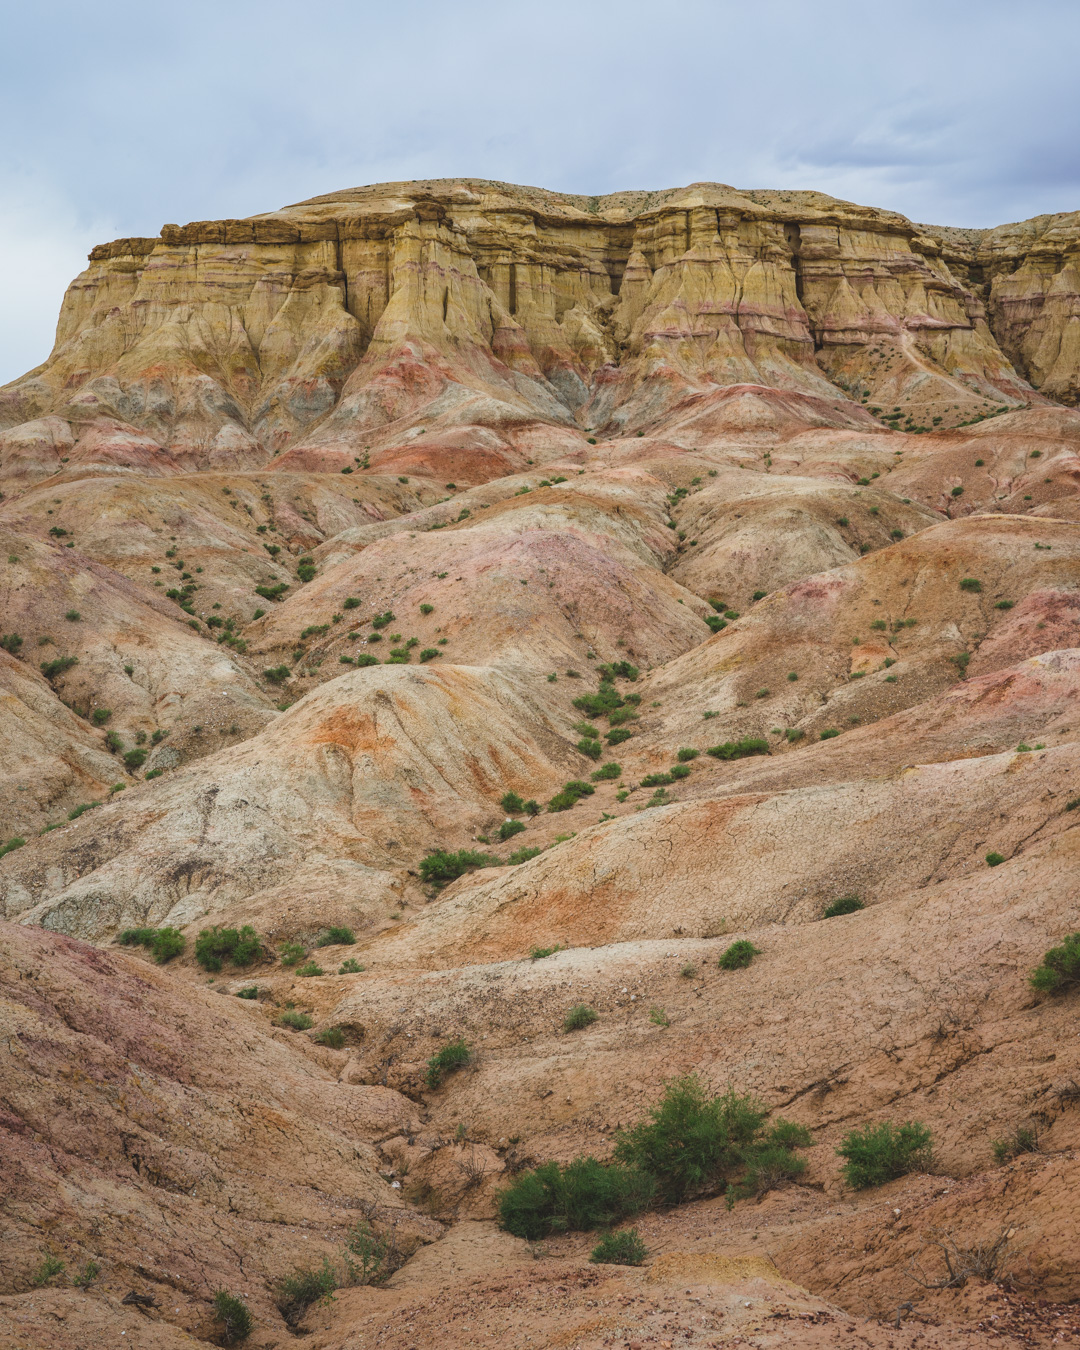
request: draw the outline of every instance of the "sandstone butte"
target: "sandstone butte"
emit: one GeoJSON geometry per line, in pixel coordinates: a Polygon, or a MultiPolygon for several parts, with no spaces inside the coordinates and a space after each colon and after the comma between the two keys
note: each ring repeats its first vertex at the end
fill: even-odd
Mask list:
{"type": "Polygon", "coordinates": [[[0,1346],[19,1350],[228,1345],[216,1293],[244,1301],[253,1324],[245,1345],[341,1350],[652,1347],[1037,1347],[1080,1343],[1080,989],[1037,992],[1029,975],[1080,921],[1080,212],[980,230],[935,227],[812,192],[744,191],[713,183],[590,199],[474,179],[358,187],[248,219],[193,223],[99,246],[66,294],[50,359],[0,392],[0,1061],[0,1346]],[[648,1252],[642,1266],[590,1262],[598,1233],[571,1229],[529,1242],[498,1226],[498,1196],[541,1162],[612,1157],[618,1140],[686,1073],[716,1095],[731,1087],[806,1130],[802,1173],[774,1169],[730,1204],[722,1177],[631,1220],[648,1252]],[[913,1120],[930,1129],[933,1155],[885,1184],[853,1189],[836,1150],[851,1132],[913,1120]],[[259,947],[213,970],[195,958],[200,932],[251,926],[259,947]],[[378,1243],[373,1280],[343,1259],[350,1232],[378,1243]],[[178,933],[170,960],[120,935],[144,928],[178,933]],[[458,876],[430,877],[435,850],[483,854],[458,876]],[[469,1062],[432,1084],[427,1061],[462,1040],[469,1062]],[[748,967],[724,970],[718,958],[737,940],[758,949],[748,967]],[[281,1282],[306,1270],[315,1292],[290,1304],[281,1282]],[[563,1029],[579,1003],[596,1021],[563,1029]]]}

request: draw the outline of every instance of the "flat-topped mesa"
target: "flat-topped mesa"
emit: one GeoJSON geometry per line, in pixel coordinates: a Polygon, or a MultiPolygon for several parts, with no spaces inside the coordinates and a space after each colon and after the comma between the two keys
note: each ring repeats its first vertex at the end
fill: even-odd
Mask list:
{"type": "Polygon", "coordinates": [[[545,428],[561,437],[587,426],[602,436],[662,430],[678,408],[735,384],[758,385],[821,401],[847,426],[881,427],[873,418],[900,412],[910,428],[949,427],[1006,407],[1080,397],[1080,216],[1076,212],[983,231],[932,227],[815,192],[741,191],[721,183],[589,197],[473,179],[371,185],[334,193],[251,218],[164,225],[159,239],[131,238],[97,246],[65,297],[53,352],[45,363],[0,393],[0,469],[6,477],[39,477],[58,468],[68,445],[96,423],[95,454],[109,458],[107,425],[129,441],[134,432],[182,468],[261,467],[288,449],[328,469],[344,467],[370,448],[426,430],[455,439],[490,438],[512,457],[545,428]]]}

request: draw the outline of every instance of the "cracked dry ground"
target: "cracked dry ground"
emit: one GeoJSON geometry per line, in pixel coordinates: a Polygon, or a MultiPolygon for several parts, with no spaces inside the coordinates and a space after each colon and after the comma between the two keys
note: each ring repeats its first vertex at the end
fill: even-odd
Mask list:
{"type": "Polygon", "coordinates": [[[243,1298],[255,1322],[246,1345],[349,1350],[743,1347],[1039,1347],[1080,1343],[1080,992],[1038,995],[1028,979],[1046,951],[1080,929],[1080,422],[1070,322],[1078,221],[1067,214],[987,231],[943,231],[814,193],[740,193],[717,184],[596,200],[457,179],[356,189],[241,222],[201,222],[99,247],[68,293],[51,359],[0,395],[0,1344],[20,1350],[224,1345],[215,1293],[243,1298]],[[802,1174],[729,1204],[717,1186],[633,1220],[648,1253],[640,1266],[591,1263],[594,1231],[522,1240],[497,1225],[497,1194],[537,1163],[611,1157],[620,1131],[646,1118],[672,1078],[693,1072],[712,1094],[732,1086],[808,1131],[802,1174]],[[913,1119],[933,1133],[921,1170],[861,1191],[846,1186],[836,1148],[853,1129],[913,1119]],[[261,946],[244,964],[195,960],[200,931],[251,926],[261,946]],[[388,1247],[379,1280],[346,1279],[342,1244],[359,1222],[388,1247]],[[327,1260],[340,1287],[285,1317],[281,1279],[327,1260]],[[944,1256],[1002,1241],[1009,1250],[996,1270],[949,1284],[944,1256]],[[466,848],[482,855],[459,876],[428,879],[424,858],[466,848]],[[179,951],[162,962],[121,933],[168,928],[179,951]],[[470,1060],[432,1086],[427,1061],[459,1039],[470,1060]],[[744,969],[718,965],[736,940],[758,949],[744,969]],[[596,1020],[567,1032],[566,1014],[582,1003],[596,1020]],[[853,895],[863,906],[825,919],[827,906],[853,895]]]}

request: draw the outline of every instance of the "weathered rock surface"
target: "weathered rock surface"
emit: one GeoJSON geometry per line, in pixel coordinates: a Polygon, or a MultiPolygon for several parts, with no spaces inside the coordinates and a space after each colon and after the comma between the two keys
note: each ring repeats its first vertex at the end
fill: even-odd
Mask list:
{"type": "Polygon", "coordinates": [[[1076,215],[981,231],[931,227],[810,192],[742,192],[717,184],[591,199],[468,179],[355,188],[244,221],[202,222],[98,247],[67,295],[51,359],[0,395],[0,1345],[25,1349],[222,1344],[210,1301],[221,1287],[248,1301],[260,1350],[300,1334],[322,1350],[515,1346],[1051,1347],[1076,1338],[1080,1063],[1075,993],[1036,997],[1030,968],[1080,922],[1080,438],[1076,215]],[[806,1175],[732,1207],[712,1195],[637,1220],[650,1255],[641,1269],[590,1264],[593,1234],[566,1233],[531,1247],[494,1226],[496,1193],[524,1165],[611,1151],[615,1129],[641,1119],[674,1073],[749,1092],[811,1131],[806,1175]],[[835,1147],[854,1127],[913,1118],[933,1130],[933,1170],[860,1193],[844,1186],[835,1147]],[[966,1246],[1012,1232],[1010,1272],[939,1289],[941,1233],[966,1246]],[[348,1274],[341,1243],[358,1218],[392,1244],[388,1279],[363,1288],[348,1274]],[[289,1327],[277,1281],[326,1259],[346,1283],[289,1327]],[[262,941],[248,965],[203,969],[194,946],[204,928],[248,924],[262,941]],[[162,966],[118,935],[138,926],[175,926],[186,945],[162,966]],[[461,1036],[471,1062],[431,1088],[427,1058],[461,1036]],[[468,851],[464,874],[426,881],[433,851],[468,851]],[[749,969],[725,971],[716,958],[743,937],[759,949],[749,969]],[[1036,1150],[1000,1164],[991,1144],[1021,1131],[1036,1150]],[[865,908],[825,921],[827,903],[854,893],[865,908]],[[578,1002],[599,1014],[584,1031],[562,1029],[578,1002]]]}

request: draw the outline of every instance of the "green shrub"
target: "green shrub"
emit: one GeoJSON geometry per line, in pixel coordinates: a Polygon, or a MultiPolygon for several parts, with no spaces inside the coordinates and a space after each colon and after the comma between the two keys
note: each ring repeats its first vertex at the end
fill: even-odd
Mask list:
{"type": "Polygon", "coordinates": [[[75,1287],[83,1289],[89,1288],[100,1276],[101,1270],[100,1264],[93,1260],[87,1260],[80,1271],[72,1277],[72,1282],[75,1287]]]}
{"type": "Polygon", "coordinates": [[[429,603],[422,603],[419,607],[421,613],[425,615],[431,614],[435,607],[429,603]]]}
{"type": "Polygon", "coordinates": [[[274,601],[278,601],[281,597],[289,588],[289,583],[278,583],[276,584],[269,584],[257,585],[254,592],[263,598],[274,601]]]}
{"type": "Polygon", "coordinates": [[[864,903],[859,897],[853,894],[849,894],[830,903],[823,912],[823,918],[827,918],[845,915],[864,909],[864,903]]]}
{"type": "Polygon", "coordinates": [[[8,652],[13,656],[18,655],[19,650],[23,644],[23,640],[20,635],[14,633],[3,635],[0,639],[0,648],[8,652]]]}
{"type": "Polygon", "coordinates": [[[262,955],[262,948],[259,938],[251,926],[246,925],[239,930],[215,927],[201,930],[196,940],[196,959],[208,972],[219,972],[226,960],[237,966],[248,966],[262,955]]]}
{"type": "Polygon", "coordinates": [[[299,943],[286,941],[278,949],[278,956],[282,965],[288,967],[296,966],[307,954],[305,946],[299,943]]]}
{"type": "Polygon", "coordinates": [[[602,746],[599,740],[587,739],[583,738],[576,743],[576,749],[582,754],[594,760],[599,760],[603,754],[602,746]]]}
{"type": "Polygon", "coordinates": [[[547,808],[549,812],[556,812],[572,808],[581,797],[595,794],[595,788],[589,783],[579,780],[571,780],[564,784],[564,788],[550,800],[547,808]]]}
{"type": "Polygon", "coordinates": [[[542,947],[536,946],[531,948],[529,954],[531,959],[534,961],[548,957],[564,949],[559,943],[551,947],[542,947]]]}
{"type": "Polygon", "coordinates": [[[999,1165],[1009,1161],[1013,1158],[1024,1154],[1039,1152],[1036,1128],[1028,1126],[1017,1128],[1009,1138],[992,1140],[992,1149],[995,1160],[999,1165]]]}
{"type": "Polygon", "coordinates": [[[563,1030],[567,1033],[583,1029],[596,1022],[599,1016],[594,1009],[580,1002],[570,1009],[563,1021],[563,1030]]]}
{"type": "Polygon", "coordinates": [[[273,685],[280,685],[290,677],[291,671],[287,665],[282,664],[276,667],[264,669],[262,673],[264,678],[273,685]]]}
{"type": "Polygon", "coordinates": [[[767,740],[763,738],[744,737],[736,741],[728,742],[707,749],[706,753],[715,758],[723,760],[729,760],[761,754],[769,754],[769,746],[767,740]]]}
{"type": "Polygon", "coordinates": [[[289,1327],[296,1327],[310,1307],[317,1302],[328,1302],[333,1300],[335,1291],[339,1286],[336,1273],[328,1258],[324,1257],[320,1268],[300,1268],[277,1282],[275,1289],[275,1303],[289,1327]]]}
{"type": "Polygon", "coordinates": [[[340,1049],[346,1044],[346,1037],[343,1028],[334,1026],[327,1028],[317,1034],[315,1039],[318,1044],[331,1048],[340,1049]]]}
{"type": "Polygon", "coordinates": [[[798,1175],[806,1164],[791,1151],[812,1142],[805,1128],[780,1119],[767,1129],[764,1104],[731,1088],[721,1096],[709,1099],[697,1075],[688,1075],[668,1082],[663,1099],[643,1122],[616,1135],[615,1160],[638,1169],[655,1178],[660,1198],[667,1203],[679,1203],[695,1194],[731,1188],[733,1196],[760,1192],[784,1177],[798,1175]]]}
{"type": "Polygon", "coordinates": [[[249,986],[237,991],[237,997],[247,1000],[256,1000],[258,996],[258,986],[249,986]]]}
{"type": "Polygon", "coordinates": [[[593,1249],[589,1258],[592,1263],[637,1266],[642,1264],[648,1255],[648,1250],[634,1227],[606,1234],[593,1249]]]}
{"type": "Polygon", "coordinates": [[[296,972],[297,976],[307,978],[320,976],[326,973],[314,960],[309,960],[304,964],[297,967],[296,972]]]}
{"type": "Polygon", "coordinates": [[[603,681],[610,682],[617,678],[624,678],[632,682],[636,681],[639,675],[639,669],[626,660],[622,660],[614,663],[603,663],[596,668],[603,681]]]}
{"type": "Polygon", "coordinates": [[[617,692],[613,684],[606,682],[601,682],[598,692],[594,694],[585,694],[573,699],[573,706],[591,717],[596,717],[604,715],[624,706],[624,700],[617,692]]]}
{"type": "Polygon", "coordinates": [[[79,611],[72,609],[65,613],[65,619],[70,622],[77,622],[81,620],[81,615],[79,611]]]}
{"type": "Polygon", "coordinates": [[[673,780],[670,774],[665,772],[655,772],[645,775],[641,780],[641,786],[646,787],[652,787],[670,784],[673,780]]]}
{"type": "Polygon", "coordinates": [[[998,852],[990,852],[985,856],[985,860],[988,866],[995,867],[1007,861],[1005,855],[998,852]]]}
{"type": "Polygon", "coordinates": [[[995,608],[999,610],[1007,610],[1013,608],[1015,604],[1015,602],[1008,600],[1003,600],[995,603],[995,608]]]}
{"type": "Polygon", "coordinates": [[[112,714],[112,710],[105,708],[98,708],[94,710],[91,720],[95,726],[102,726],[108,721],[112,714]]]}
{"type": "Polygon", "coordinates": [[[19,836],[13,836],[5,843],[0,848],[0,858],[13,851],[25,845],[26,841],[25,837],[19,836]]]}
{"type": "Polygon", "coordinates": [[[444,885],[469,871],[487,867],[501,865],[498,858],[475,850],[463,849],[455,852],[437,849],[432,851],[421,860],[420,867],[421,880],[440,886],[444,885]]]}
{"type": "Polygon", "coordinates": [[[385,1237],[378,1235],[365,1220],[359,1220],[348,1232],[345,1242],[345,1259],[351,1283],[362,1286],[381,1282],[391,1271],[385,1266],[391,1247],[385,1237]]]}
{"type": "Polygon", "coordinates": [[[445,1044],[434,1056],[428,1060],[425,1081],[428,1088],[434,1089],[441,1085],[447,1074],[457,1071],[469,1064],[472,1058],[472,1052],[463,1038],[445,1044]]]}
{"type": "Polygon", "coordinates": [[[500,800],[500,807],[507,815],[520,814],[525,811],[525,802],[518,793],[511,791],[507,791],[500,800]]]}
{"type": "Polygon", "coordinates": [[[518,1237],[535,1241],[555,1232],[586,1231],[605,1227],[640,1213],[651,1203],[656,1186],[651,1178],[635,1168],[603,1163],[590,1156],[577,1158],[564,1167],[553,1161],[517,1176],[511,1185],[497,1194],[498,1218],[501,1227],[518,1237]]]}
{"type": "Polygon", "coordinates": [[[309,557],[303,557],[298,560],[297,569],[297,576],[301,583],[307,583],[314,579],[316,573],[316,569],[313,558],[309,557]]]}
{"type": "Polygon", "coordinates": [[[749,940],[738,940],[726,949],[718,959],[718,966],[722,969],[730,971],[744,968],[749,966],[756,955],[760,954],[760,950],[755,947],[749,940]]]}
{"type": "Polygon", "coordinates": [[[65,1268],[65,1263],[54,1256],[49,1255],[44,1258],[32,1278],[33,1287],[42,1287],[51,1280],[63,1272],[65,1268]]]}
{"type": "Polygon", "coordinates": [[[396,617],[392,611],[388,610],[372,619],[372,626],[377,630],[381,630],[393,622],[396,617]]]}
{"type": "Polygon", "coordinates": [[[350,596],[345,599],[343,603],[343,610],[351,610],[359,607],[361,603],[360,599],[356,597],[350,596]]]}
{"type": "Polygon", "coordinates": [[[688,762],[698,757],[699,753],[697,749],[690,747],[681,747],[678,751],[676,757],[679,762],[688,762]]]}
{"type": "Polygon", "coordinates": [[[421,663],[425,663],[439,656],[440,653],[437,647],[428,647],[422,649],[419,653],[419,659],[421,663]]]}
{"type": "Polygon", "coordinates": [[[331,945],[354,945],[356,941],[355,935],[350,928],[342,926],[331,926],[321,932],[315,942],[315,947],[323,947],[331,945]]]}
{"type": "Polygon", "coordinates": [[[608,714],[610,727],[617,727],[629,722],[639,720],[640,714],[631,707],[625,707],[613,710],[608,714]]]}
{"type": "Polygon", "coordinates": [[[366,970],[364,966],[357,962],[355,958],[348,958],[340,964],[338,974],[345,974],[360,973],[366,970]]]}
{"type": "Polygon", "coordinates": [[[150,946],[156,930],[150,927],[124,929],[118,936],[117,941],[122,945],[128,946],[135,945],[150,946]]]}
{"type": "Polygon", "coordinates": [[[839,729],[831,728],[820,731],[820,739],[823,740],[829,739],[837,737],[840,733],[839,729]]]}
{"type": "Polygon", "coordinates": [[[78,819],[84,813],[102,804],[101,801],[89,801],[91,802],[82,803],[76,806],[72,811],[68,813],[68,820],[71,821],[78,819]]]}
{"type": "Polygon", "coordinates": [[[125,765],[130,771],[141,767],[145,762],[148,756],[148,752],[144,749],[140,748],[134,748],[125,752],[123,756],[123,761],[125,765]]]}
{"type": "Polygon", "coordinates": [[[669,772],[669,776],[672,781],[677,781],[687,778],[691,772],[691,767],[687,764],[683,763],[674,765],[669,772]]]}
{"type": "Polygon", "coordinates": [[[358,668],[364,668],[380,664],[378,658],[369,652],[360,652],[354,659],[354,665],[358,668]]]}
{"type": "Polygon", "coordinates": [[[524,831],[526,827],[523,822],[515,820],[503,821],[499,828],[499,837],[501,841],[505,841],[515,835],[524,831]]]}
{"type": "Polygon", "coordinates": [[[540,854],[541,849],[537,847],[523,847],[510,854],[507,860],[508,864],[517,866],[540,854]]]}
{"type": "Polygon", "coordinates": [[[1047,951],[1041,964],[1035,968],[1030,977],[1030,984],[1037,992],[1053,995],[1064,994],[1080,985],[1080,932],[1065,936],[1061,945],[1047,951]]]}
{"type": "Polygon", "coordinates": [[[907,1121],[897,1127],[888,1122],[854,1130],[844,1137],[836,1153],[845,1159],[842,1170],[846,1181],[854,1190],[878,1186],[901,1176],[928,1167],[931,1161],[931,1131],[920,1122],[907,1121]]]}
{"type": "Polygon", "coordinates": [[[981,592],[982,588],[981,581],[975,578],[968,577],[961,580],[959,584],[961,590],[971,592],[981,592]]]}
{"type": "Polygon", "coordinates": [[[618,763],[610,761],[604,764],[590,775],[590,780],[594,782],[618,779],[621,775],[621,767],[618,763]]]}
{"type": "Polygon", "coordinates": [[[70,669],[78,663],[78,658],[69,656],[57,658],[51,661],[41,663],[40,668],[45,678],[50,680],[70,669]]]}
{"type": "Polygon", "coordinates": [[[618,727],[608,731],[605,735],[605,740],[612,746],[622,743],[631,738],[633,733],[629,728],[623,727],[618,727]]]}
{"type": "Polygon", "coordinates": [[[182,953],[186,944],[186,939],[175,927],[164,927],[156,930],[150,945],[151,952],[157,962],[163,964],[182,953]]]}
{"type": "Polygon", "coordinates": [[[307,1014],[289,1010],[281,1013],[278,1020],[280,1025],[299,1031],[308,1030],[313,1026],[313,1019],[307,1014]]]}
{"type": "Polygon", "coordinates": [[[254,1322],[249,1310],[243,1300],[233,1296],[224,1290],[218,1290],[215,1294],[213,1302],[215,1320],[222,1323],[221,1344],[228,1346],[239,1343],[249,1336],[254,1327],[254,1322]]]}

